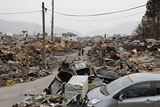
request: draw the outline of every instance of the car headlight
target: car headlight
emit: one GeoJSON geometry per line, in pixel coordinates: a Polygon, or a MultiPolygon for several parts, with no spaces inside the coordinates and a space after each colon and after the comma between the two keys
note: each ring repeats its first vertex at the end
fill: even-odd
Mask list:
{"type": "Polygon", "coordinates": [[[99,99],[94,99],[90,100],[87,104],[87,106],[91,107],[95,105],[100,102],[102,101],[99,99]]]}

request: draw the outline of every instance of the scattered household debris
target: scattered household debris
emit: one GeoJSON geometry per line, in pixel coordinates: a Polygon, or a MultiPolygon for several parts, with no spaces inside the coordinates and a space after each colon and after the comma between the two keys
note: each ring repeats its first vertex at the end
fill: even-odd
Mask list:
{"type": "Polygon", "coordinates": [[[122,37],[124,38],[115,39],[111,38],[104,41],[98,44],[96,44],[88,51],[88,55],[91,62],[93,62],[95,66],[100,66],[105,67],[112,71],[116,72],[120,75],[122,76],[127,74],[141,72],[159,72],[160,66],[159,67],[160,62],[159,61],[160,45],[160,41],[152,39],[138,40],[131,40],[133,39],[122,37]]]}
{"type": "Polygon", "coordinates": [[[66,60],[62,61],[62,63],[58,70],[58,72],[57,74],[51,83],[48,87],[49,88],[44,89],[43,94],[37,95],[28,95],[27,99],[24,100],[20,105],[20,107],[29,107],[42,106],[40,107],[49,106],[60,106],[65,105],[70,107],[74,107],[78,105],[82,105],[84,104],[84,100],[88,91],[94,88],[101,86],[118,78],[119,77],[117,73],[111,71],[107,71],[107,69],[103,68],[98,68],[88,65],[87,61],[77,58],[70,62],[67,62],[67,57],[66,60]],[[42,99],[35,100],[37,99],[37,97],[42,99]]]}
{"type": "MultiPolygon", "coordinates": [[[[121,38],[111,38],[103,40],[104,41],[95,42],[93,47],[88,51],[89,60],[92,65],[89,65],[87,61],[79,58],[75,58],[72,62],[67,62],[67,58],[62,62],[57,74],[51,83],[48,88],[44,89],[43,93],[38,95],[27,95],[26,99],[18,106],[22,107],[51,107],[49,106],[56,107],[71,107],[84,106],[86,99],[86,94],[88,91],[100,86],[102,86],[122,76],[133,73],[144,72],[160,72],[160,60],[159,62],[160,56],[160,41],[151,39],[139,40],[133,40],[132,38],[124,37],[121,38]]],[[[12,84],[12,81],[8,81],[8,84],[12,84]]],[[[94,43],[90,43],[91,46],[94,43]]]]}
{"type": "Polygon", "coordinates": [[[44,68],[43,63],[43,59],[42,55],[43,53],[42,44],[42,40],[20,40],[14,37],[7,36],[3,36],[0,41],[0,87],[5,86],[10,86],[16,83],[20,83],[24,82],[31,81],[35,80],[37,78],[46,76],[51,74],[52,69],[56,67],[56,64],[57,66],[59,62],[58,61],[54,56],[61,55],[65,55],[66,53],[70,53],[75,51],[79,45],[79,43],[73,42],[69,42],[61,40],[59,41],[46,41],[46,58],[47,66],[48,67],[44,68]],[[8,84],[8,80],[13,82],[9,82],[11,84],[8,84]]]}

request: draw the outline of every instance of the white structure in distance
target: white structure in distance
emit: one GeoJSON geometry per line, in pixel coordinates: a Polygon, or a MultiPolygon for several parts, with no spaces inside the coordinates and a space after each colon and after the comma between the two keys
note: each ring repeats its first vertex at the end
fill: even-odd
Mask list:
{"type": "Polygon", "coordinates": [[[77,35],[73,33],[69,32],[67,33],[62,33],[62,40],[69,41],[77,41],[77,35]]]}

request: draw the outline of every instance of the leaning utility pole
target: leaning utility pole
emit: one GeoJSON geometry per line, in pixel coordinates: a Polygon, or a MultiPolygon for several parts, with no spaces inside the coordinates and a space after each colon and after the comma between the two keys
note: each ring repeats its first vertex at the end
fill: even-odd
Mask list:
{"type": "Polygon", "coordinates": [[[46,50],[45,37],[46,36],[45,29],[45,9],[44,2],[42,2],[42,17],[43,31],[43,60],[44,68],[46,68],[46,50]]]}
{"type": "Polygon", "coordinates": [[[51,39],[53,42],[54,29],[54,0],[52,0],[52,12],[51,25],[51,39]]]}

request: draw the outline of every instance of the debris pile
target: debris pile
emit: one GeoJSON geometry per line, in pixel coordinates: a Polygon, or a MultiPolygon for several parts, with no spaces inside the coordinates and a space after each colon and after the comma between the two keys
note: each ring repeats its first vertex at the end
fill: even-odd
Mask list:
{"type": "MultiPolygon", "coordinates": [[[[71,62],[67,62],[67,57],[62,63],[58,70],[58,73],[48,87],[48,88],[44,89],[43,93],[38,95],[25,95],[27,96],[25,100],[21,103],[18,105],[21,107],[52,107],[50,106],[56,107],[67,106],[72,107],[81,106],[83,107],[87,98],[85,96],[86,92],[100,86],[103,86],[112,81],[120,77],[131,73],[144,72],[159,72],[160,70],[160,60],[159,62],[160,55],[159,57],[160,51],[160,42],[156,40],[148,40],[150,39],[140,41],[138,40],[130,40],[132,39],[126,37],[118,39],[114,38],[111,38],[102,42],[102,41],[98,42],[88,51],[89,61],[94,65],[90,66],[86,60],[81,60],[80,58],[76,58],[72,61],[71,62]],[[74,84],[75,82],[76,80],[76,84],[74,84]]],[[[9,83],[11,82],[13,81],[9,81],[9,83]]]]}
{"type": "Polygon", "coordinates": [[[53,80],[48,87],[49,88],[44,89],[43,94],[35,95],[27,95],[26,99],[20,104],[18,105],[21,107],[37,107],[64,106],[74,107],[78,105],[82,105],[86,102],[83,102],[85,98],[87,91],[97,87],[105,85],[106,83],[114,80],[118,78],[119,77],[117,73],[111,71],[107,71],[106,68],[98,68],[91,66],[89,66],[86,60],[82,60],[79,58],[75,58],[74,60],[70,62],[66,62],[66,60],[62,61],[62,63],[58,70],[59,71],[53,80]]]}
{"type": "Polygon", "coordinates": [[[124,75],[132,73],[143,72],[159,72],[160,70],[160,65],[159,67],[160,61],[159,62],[160,45],[160,41],[155,40],[151,39],[141,40],[143,41],[137,40],[132,41],[128,38],[122,38],[124,39],[113,40],[115,39],[109,40],[107,40],[98,44],[97,44],[91,48],[88,52],[88,54],[90,61],[91,62],[96,66],[103,66],[107,68],[112,71],[119,73],[120,75],[124,75]]]}
{"type": "Polygon", "coordinates": [[[42,40],[22,41],[17,39],[13,37],[7,36],[5,36],[1,38],[0,43],[0,87],[2,86],[6,86],[8,81],[12,81],[12,84],[9,85],[11,85],[15,83],[30,81],[35,79],[41,77],[51,74],[51,69],[55,67],[57,64],[57,59],[53,56],[59,55],[63,55],[67,53],[72,52],[73,48],[71,43],[70,42],[60,41],[46,41],[46,56],[47,66],[44,70],[42,54],[43,56],[42,40]]]}

